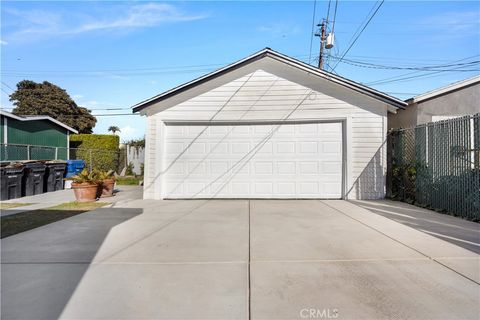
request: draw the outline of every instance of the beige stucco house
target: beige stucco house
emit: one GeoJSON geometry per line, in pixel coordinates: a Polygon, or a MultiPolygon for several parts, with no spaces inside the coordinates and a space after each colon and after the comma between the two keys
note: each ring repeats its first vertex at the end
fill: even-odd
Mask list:
{"type": "Polygon", "coordinates": [[[388,128],[408,128],[425,123],[449,119],[461,116],[475,114],[480,112],[480,76],[453,83],[449,85],[417,96],[407,100],[408,106],[404,109],[398,109],[396,113],[389,113],[388,118],[388,128]]]}

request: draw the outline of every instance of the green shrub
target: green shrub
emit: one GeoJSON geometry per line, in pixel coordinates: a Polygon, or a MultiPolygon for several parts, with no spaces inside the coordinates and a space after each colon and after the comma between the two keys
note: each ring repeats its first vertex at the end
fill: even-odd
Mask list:
{"type": "Polygon", "coordinates": [[[119,185],[139,185],[140,181],[144,180],[143,179],[143,177],[137,176],[139,177],[131,176],[129,177],[117,177],[116,180],[116,184],[119,185]]]}
{"type": "Polygon", "coordinates": [[[119,160],[119,137],[115,135],[85,134],[75,134],[70,136],[70,148],[77,148],[71,151],[71,159],[81,159],[85,161],[87,168],[90,164],[90,160],[92,163],[92,167],[99,170],[105,171],[112,170],[117,171],[119,160]]]}
{"type": "Polygon", "coordinates": [[[126,170],[125,175],[129,176],[134,175],[133,170],[134,165],[133,164],[132,162],[129,162],[126,168],[126,170]]]}

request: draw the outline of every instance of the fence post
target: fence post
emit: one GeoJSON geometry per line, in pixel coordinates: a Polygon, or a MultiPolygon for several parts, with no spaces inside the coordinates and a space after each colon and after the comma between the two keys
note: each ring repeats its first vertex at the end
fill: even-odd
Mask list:
{"type": "Polygon", "coordinates": [[[30,145],[27,145],[27,160],[30,160],[30,145]]]}
{"type": "Polygon", "coordinates": [[[392,135],[390,130],[387,134],[387,162],[386,183],[386,197],[388,198],[392,198],[392,177],[393,173],[392,162],[392,149],[393,145],[392,140],[393,140],[392,135]]]}
{"type": "Polygon", "coordinates": [[[89,153],[89,168],[91,172],[93,168],[92,159],[92,151],[90,148],[89,153]]]}
{"type": "Polygon", "coordinates": [[[58,160],[58,147],[55,147],[55,160],[58,160]]]}

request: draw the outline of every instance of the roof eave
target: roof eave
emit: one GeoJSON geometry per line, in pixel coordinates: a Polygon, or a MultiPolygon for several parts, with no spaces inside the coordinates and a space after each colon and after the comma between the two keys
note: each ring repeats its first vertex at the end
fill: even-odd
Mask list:
{"type": "Polygon", "coordinates": [[[406,102],[413,103],[418,103],[433,99],[438,97],[444,95],[475,85],[480,83],[480,75],[475,77],[456,82],[448,85],[416,96],[406,100],[406,102]]]}
{"type": "Polygon", "coordinates": [[[406,102],[350,80],[316,68],[308,64],[275,51],[269,48],[264,49],[245,58],[193,80],[171,89],[137,104],[132,107],[132,112],[135,113],[163,100],[180,93],[209,80],[215,78],[244,65],[260,59],[266,56],[269,56],[277,60],[281,59],[285,62],[292,62],[296,67],[300,67],[308,71],[328,80],[333,81],[340,85],[346,86],[360,93],[366,94],[372,98],[380,100],[397,108],[403,109],[407,106],[406,102]]]}
{"type": "Polygon", "coordinates": [[[30,116],[22,117],[18,116],[6,111],[0,110],[0,114],[7,117],[20,121],[26,121],[45,120],[50,121],[78,135],[78,131],[74,129],[55,119],[48,116],[30,116]]]}

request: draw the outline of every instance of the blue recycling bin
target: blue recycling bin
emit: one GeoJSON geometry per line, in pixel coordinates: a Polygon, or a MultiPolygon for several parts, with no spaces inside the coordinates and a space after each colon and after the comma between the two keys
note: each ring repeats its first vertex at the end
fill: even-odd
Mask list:
{"type": "Polygon", "coordinates": [[[76,175],[80,173],[85,167],[85,161],[83,160],[67,160],[67,164],[66,169],[65,178],[68,178],[76,175]]]}

